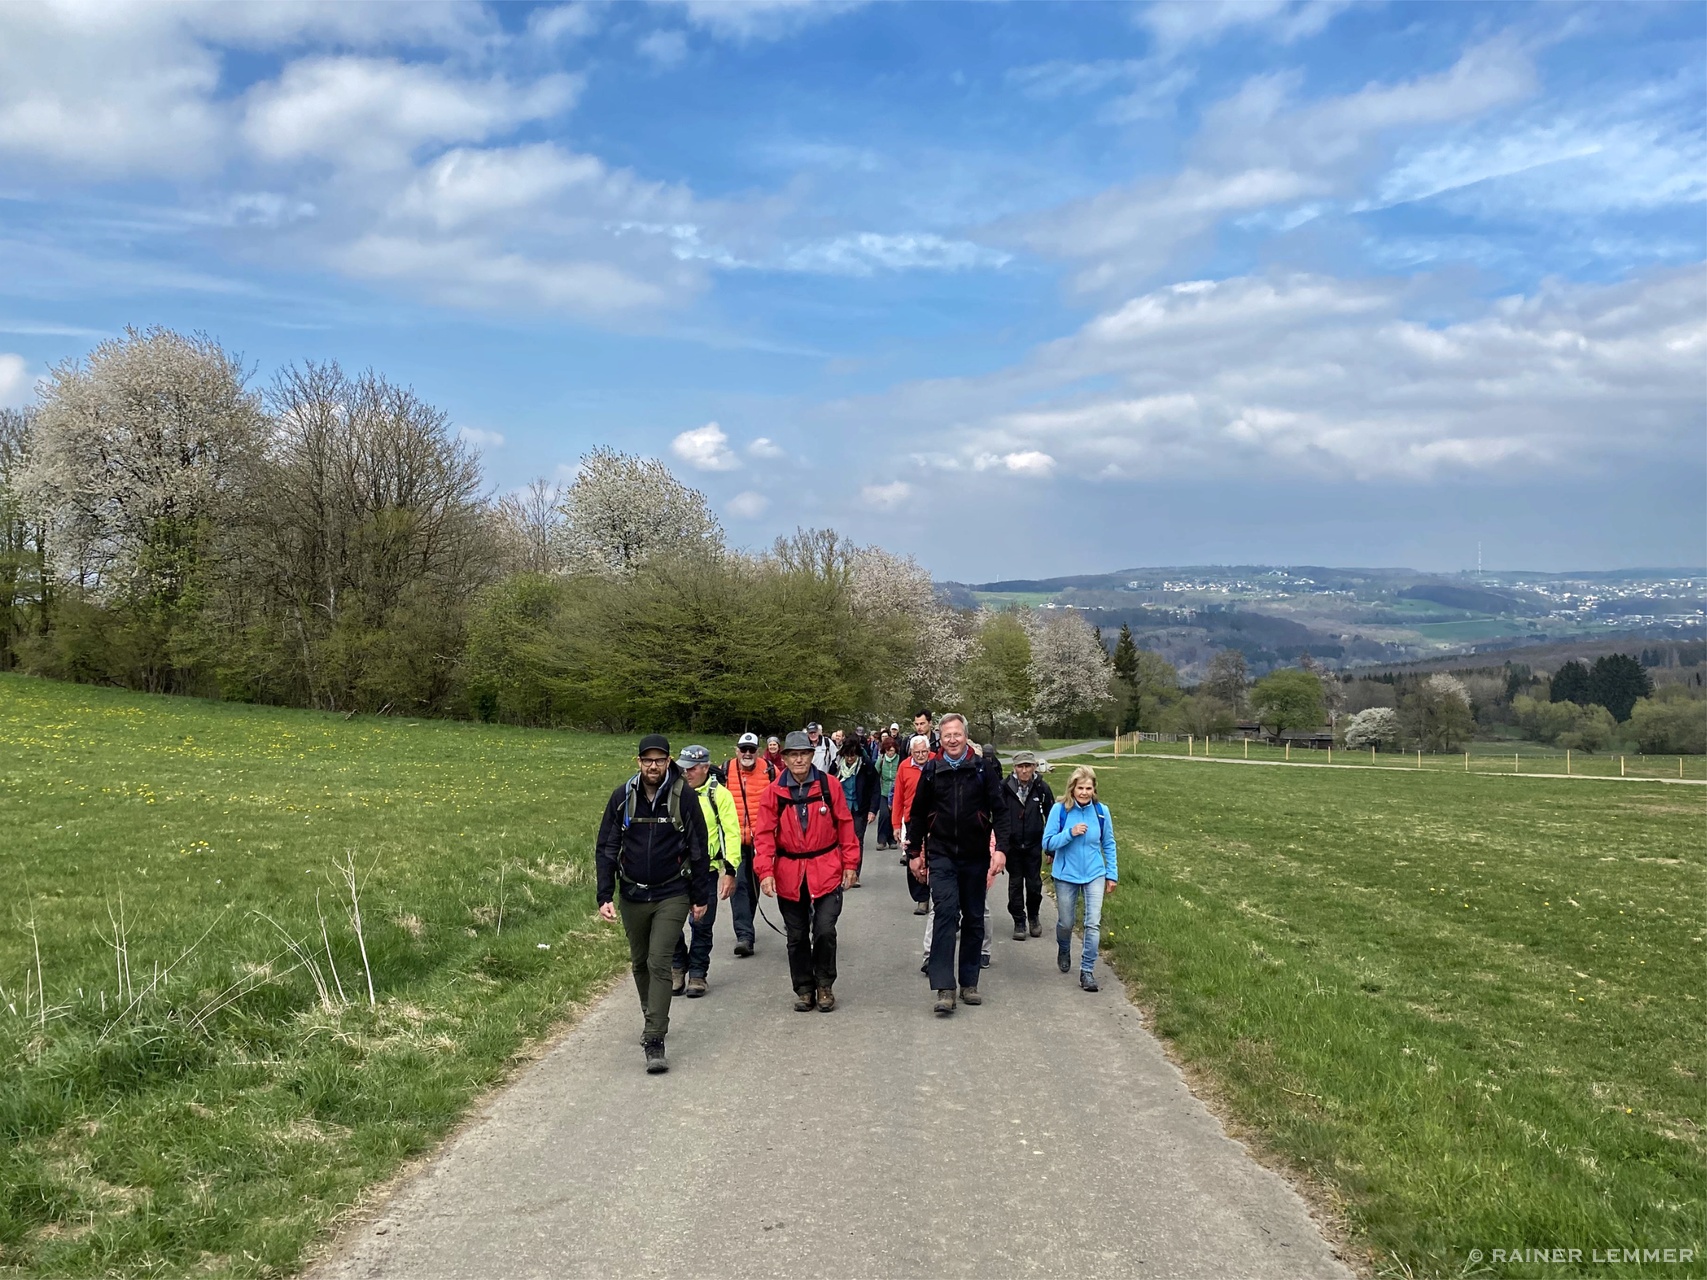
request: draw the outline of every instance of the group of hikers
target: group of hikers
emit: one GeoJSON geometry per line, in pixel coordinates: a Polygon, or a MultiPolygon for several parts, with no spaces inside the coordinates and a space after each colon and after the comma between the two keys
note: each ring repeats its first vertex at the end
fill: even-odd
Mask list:
{"type": "Polygon", "coordinates": [[[877,822],[876,849],[901,850],[915,913],[926,917],[922,959],[939,1016],[982,1003],[979,972],[991,962],[985,896],[999,874],[1009,874],[1008,906],[1015,941],[1042,936],[1043,861],[1049,858],[1056,891],[1058,969],[1070,973],[1074,920],[1084,919],[1079,986],[1095,993],[1102,901],[1118,884],[1116,844],[1110,811],[1097,799],[1094,769],[1078,766],[1057,800],[1031,751],[1018,751],[1005,778],[995,749],[970,741],[965,716],[919,711],[908,734],[900,726],[825,733],[817,722],[764,742],[751,732],[740,735],[734,757],[718,767],[705,745],[688,745],[675,757],[664,734],[647,734],[637,744],[637,773],[612,793],[595,846],[599,914],[625,928],[644,1022],[641,1041],[648,1073],[667,1071],[665,1045],[672,997],[706,995],[718,902],[730,901],[737,958],[755,955],[760,897],[775,899],[780,911],[796,1012],[832,1012],[837,1006],[837,925],[846,891],[861,887],[865,834],[877,822]]]}

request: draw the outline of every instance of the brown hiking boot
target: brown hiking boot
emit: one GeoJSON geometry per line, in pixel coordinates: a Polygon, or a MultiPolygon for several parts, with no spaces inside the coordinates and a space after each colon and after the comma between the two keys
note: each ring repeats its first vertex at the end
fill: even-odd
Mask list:
{"type": "Polygon", "coordinates": [[[697,998],[702,997],[707,993],[708,985],[706,978],[702,976],[689,976],[686,982],[685,995],[689,998],[697,998]]]}
{"type": "Polygon", "coordinates": [[[983,999],[976,986],[960,988],[960,1000],[969,1005],[981,1005],[983,999]]]}
{"type": "Polygon", "coordinates": [[[672,968],[671,972],[672,988],[673,995],[682,995],[686,986],[687,975],[685,969],[672,968]]]}
{"type": "Polygon", "coordinates": [[[936,1013],[940,1015],[952,1014],[955,1009],[955,992],[951,989],[936,991],[936,998],[933,1008],[936,1013]]]}
{"type": "Polygon", "coordinates": [[[836,998],[831,987],[818,987],[817,996],[817,1006],[820,1012],[832,1012],[836,1006],[836,998]]]}
{"type": "Polygon", "coordinates": [[[800,1012],[811,1011],[816,1008],[816,994],[810,987],[797,991],[793,1010],[800,1012]]]}

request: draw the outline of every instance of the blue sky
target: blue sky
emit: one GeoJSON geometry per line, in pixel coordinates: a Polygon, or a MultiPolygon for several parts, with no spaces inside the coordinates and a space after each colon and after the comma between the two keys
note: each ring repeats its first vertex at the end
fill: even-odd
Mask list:
{"type": "Polygon", "coordinates": [[[482,454],[495,490],[572,474],[576,458],[601,442],[664,458],[709,494],[736,543],[758,545],[799,525],[830,524],[963,581],[1212,561],[1473,566],[1548,568],[1699,564],[1707,557],[1707,273],[1707,11],[1698,5],[1350,4],[1327,0],[1172,5],[687,3],[531,5],[130,4],[0,5],[0,403],[24,403],[43,370],[133,323],[206,330],[246,355],[261,379],[302,358],[374,366],[438,403],[482,454]]]}

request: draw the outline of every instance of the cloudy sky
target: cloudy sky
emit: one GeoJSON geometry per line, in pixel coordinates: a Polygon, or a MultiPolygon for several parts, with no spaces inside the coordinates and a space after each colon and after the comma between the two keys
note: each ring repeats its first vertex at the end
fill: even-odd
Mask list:
{"type": "Polygon", "coordinates": [[[133,323],[205,330],[248,357],[262,381],[287,361],[333,358],[413,384],[481,448],[495,489],[571,473],[579,455],[601,442],[664,458],[709,494],[736,542],[757,545],[799,525],[830,524],[965,581],[1193,562],[1473,565],[1546,568],[1702,564],[1707,523],[1706,12],[1699,4],[1361,4],[1314,0],[1153,4],[576,3],[563,5],[74,2],[0,5],[0,403],[24,403],[43,370],[133,323]]]}

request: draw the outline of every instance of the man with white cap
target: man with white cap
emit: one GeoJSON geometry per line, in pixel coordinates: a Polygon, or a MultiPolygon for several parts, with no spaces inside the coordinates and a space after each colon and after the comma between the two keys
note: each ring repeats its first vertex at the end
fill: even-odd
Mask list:
{"type": "Polygon", "coordinates": [[[724,773],[728,792],[734,802],[740,829],[741,855],[732,902],[733,927],[737,940],[733,952],[739,958],[753,955],[756,947],[755,916],[758,894],[758,886],[754,868],[754,834],[755,818],[762,808],[764,794],[781,770],[760,752],[760,741],[756,734],[747,731],[738,738],[736,756],[727,763],[724,773]]]}

